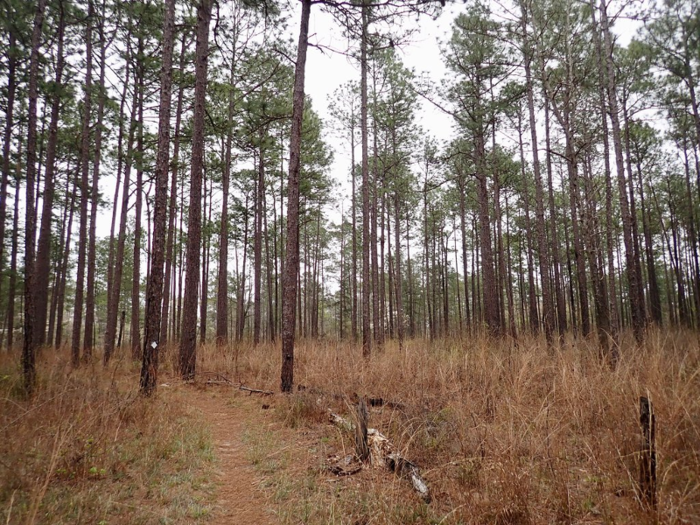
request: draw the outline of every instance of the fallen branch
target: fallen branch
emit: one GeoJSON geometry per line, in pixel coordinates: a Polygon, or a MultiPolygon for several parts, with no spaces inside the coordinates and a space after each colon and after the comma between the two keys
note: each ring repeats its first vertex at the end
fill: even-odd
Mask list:
{"type": "Polygon", "coordinates": [[[201,376],[208,377],[204,384],[211,385],[233,385],[232,381],[222,374],[215,372],[207,372],[206,371],[197,373],[201,376]]]}
{"type": "MultiPolygon", "coordinates": [[[[374,428],[367,428],[367,442],[370,453],[370,464],[376,467],[386,467],[400,477],[409,479],[413,487],[426,503],[430,503],[431,499],[428,485],[422,477],[418,466],[398,453],[387,437],[374,428]]],[[[357,427],[354,423],[337,414],[330,412],[329,417],[330,422],[349,433],[355,433],[357,427]]]]}
{"type": "Polygon", "coordinates": [[[267,396],[274,395],[274,391],[256,389],[247,387],[243,385],[239,385],[239,390],[249,392],[249,395],[256,394],[260,394],[264,396],[267,396]]]}

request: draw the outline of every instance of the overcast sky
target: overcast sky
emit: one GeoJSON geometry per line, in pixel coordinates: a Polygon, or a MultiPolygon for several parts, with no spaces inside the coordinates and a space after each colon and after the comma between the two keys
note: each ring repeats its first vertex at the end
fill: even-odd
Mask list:
{"type": "MultiPolygon", "coordinates": [[[[422,16],[418,22],[410,20],[405,23],[418,28],[410,43],[400,48],[398,54],[406,66],[415,70],[416,74],[427,74],[438,86],[444,78],[446,73],[440,50],[440,42],[449,39],[452,22],[459,13],[467,8],[464,2],[450,2],[436,21],[427,16],[422,16]]],[[[358,65],[343,55],[310,47],[307,60],[305,90],[312,100],[315,109],[325,121],[329,121],[328,100],[339,86],[351,80],[359,81],[360,74],[358,65]]],[[[347,50],[348,44],[330,15],[314,5],[311,12],[309,42],[325,48],[347,50]]],[[[419,100],[418,123],[427,133],[441,141],[449,140],[453,134],[453,119],[423,100],[419,100]]],[[[340,193],[347,195],[349,186],[350,153],[347,145],[336,137],[329,135],[327,139],[334,152],[334,163],[330,173],[341,186],[340,193]]],[[[638,29],[639,23],[621,19],[612,27],[621,45],[627,45],[638,29]]],[[[298,38],[300,2],[294,2],[294,11],[288,27],[295,44],[298,38]]],[[[497,17],[498,6],[493,2],[491,8],[497,17]]],[[[359,145],[355,154],[359,155],[359,145]]],[[[616,11],[613,5],[611,12],[616,11]]],[[[348,208],[347,202],[343,209],[348,208]]]]}

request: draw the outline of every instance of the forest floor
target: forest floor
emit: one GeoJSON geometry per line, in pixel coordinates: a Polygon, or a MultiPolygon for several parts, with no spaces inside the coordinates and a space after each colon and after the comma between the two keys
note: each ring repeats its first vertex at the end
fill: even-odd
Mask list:
{"type": "Polygon", "coordinates": [[[241,390],[240,385],[277,392],[280,360],[277,346],[241,344],[222,350],[209,345],[198,349],[197,382],[184,384],[176,375],[177,356],[172,351],[162,356],[158,390],[151,399],[138,395],[139,364],[122,354],[105,369],[99,361],[71,368],[67,350],[41,352],[37,392],[29,400],[22,394],[17,352],[0,353],[0,523],[101,524],[425,524],[654,523],[699,523],[700,517],[700,347],[696,334],[652,332],[645,347],[635,348],[629,337],[623,342],[621,360],[615,370],[599,359],[594,343],[570,340],[553,352],[539,339],[497,343],[484,339],[409,341],[402,349],[392,341],[366,361],[354,345],[331,341],[299,343],[295,357],[295,393],[262,395],[241,390]],[[408,480],[378,466],[357,467],[353,434],[328,422],[330,410],[351,421],[359,398],[383,400],[369,409],[369,426],[380,430],[403,456],[419,465],[433,500],[425,503],[408,480]],[[637,484],[640,446],[639,396],[651,398],[657,421],[658,506],[655,511],[640,504],[637,484]]]}

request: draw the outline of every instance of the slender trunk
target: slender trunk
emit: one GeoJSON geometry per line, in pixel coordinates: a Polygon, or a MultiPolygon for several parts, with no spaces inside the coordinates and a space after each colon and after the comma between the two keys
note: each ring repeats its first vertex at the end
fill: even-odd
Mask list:
{"type": "Polygon", "coordinates": [[[484,137],[482,132],[477,132],[475,139],[476,169],[478,205],[479,215],[479,235],[480,239],[482,276],[483,283],[482,292],[485,320],[489,333],[496,336],[501,335],[502,327],[497,298],[498,290],[496,279],[492,246],[490,223],[488,181],[486,176],[484,137]]]}
{"type": "Polygon", "coordinates": [[[584,170],[584,188],[586,205],[582,211],[584,217],[583,221],[585,232],[587,252],[593,285],[596,321],[596,329],[602,357],[609,357],[612,366],[616,364],[618,359],[617,348],[613,345],[611,353],[608,337],[610,332],[609,312],[608,308],[609,304],[606,287],[606,279],[598,264],[600,257],[600,238],[597,225],[596,204],[593,186],[590,152],[586,160],[584,170]]]}
{"type": "Polygon", "coordinates": [[[99,192],[99,178],[100,168],[104,111],[106,94],[105,89],[106,52],[107,45],[104,28],[105,24],[105,0],[103,0],[99,29],[100,41],[100,71],[98,88],[99,92],[96,127],[95,132],[95,145],[92,180],[90,191],[91,203],[87,261],[86,307],[85,328],[83,346],[85,358],[91,360],[94,343],[95,305],[96,240],[97,215],[99,192]]]}
{"type": "MultiPolygon", "coordinates": [[[[243,337],[245,324],[245,297],[246,275],[247,254],[248,240],[248,213],[245,213],[243,248],[243,254],[239,287],[237,298],[237,340],[241,341],[243,337]]],[[[248,199],[247,194],[245,202],[247,210],[248,199]]]]}
{"type": "MultiPolygon", "coordinates": [[[[138,107],[139,89],[135,84],[132,102],[132,112],[127,141],[127,148],[120,214],[120,221],[115,260],[123,261],[124,257],[128,214],[130,178],[133,160],[133,145],[136,126],[136,112],[138,107]]],[[[123,264],[115,264],[112,282],[108,297],[107,320],[104,341],[104,351],[103,358],[105,366],[109,361],[113,353],[117,328],[117,321],[123,271],[123,264]]]]}
{"type": "MultiPolygon", "coordinates": [[[[207,317],[208,305],[208,294],[209,290],[208,283],[211,247],[211,237],[208,233],[204,240],[202,248],[204,251],[203,256],[202,273],[200,311],[200,345],[206,344],[207,317]]],[[[213,181],[210,181],[208,200],[208,205],[207,224],[211,224],[211,219],[213,203],[212,192],[213,194],[213,181]]],[[[205,192],[204,199],[204,209],[206,212],[207,206],[206,183],[206,169],[203,176],[203,180],[205,192]]]]}
{"type": "Polygon", "coordinates": [[[545,96],[545,133],[546,165],[548,184],[548,204],[550,215],[549,227],[550,229],[549,244],[551,249],[552,259],[552,264],[554,268],[554,294],[556,303],[558,332],[560,343],[567,329],[566,303],[561,274],[561,262],[559,250],[559,240],[557,232],[557,216],[554,196],[551,151],[550,126],[550,119],[549,114],[550,108],[549,101],[545,96]]]}
{"type": "Polygon", "coordinates": [[[5,127],[3,140],[2,169],[2,177],[0,183],[0,275],[3,267],[4,259],[4,248],[7,205],[7,191],[11,167],[10,163],[12,139],[12,132],[14,124],[14,105],[16,93],[17,81],[17,63],[16,37],[12,24],[9,24],[9,36],[7,64],[7,87],[5,121],[5,127]]]}
{"type": "MultiPolygon", "coordinates": [[[[171,161],[171,185],[169,199],[169,203],[165,266],[162,302],[161,326],[159,346],[162,347],[168,343],[168,322],[171,298],[171,286],[173,290],[172,295],[174,299],[174,281],[175,255],[174,251],[175,221],[177,213],[177,187],[179,171],[180,133],[183,109],[184,89],[185,83],[181,81],[179,86],[176,113],[176,117],[173,142],[173,155],[171,161]]],[[[185,38],[183,33],[179,65],[179,71],[183,72],[185,68],[185,53],[186,49],[185,38]]]]}
{"type": "Polygon", "coordinates": [[[661,327],[663,323],[663,319],[660,292],[656,271],[655,260],[650,222],[650,212],[645,205],[644,183],[641,165],[641,160],[639,151],[637,151],[637,163],[636,167],[639,185],[640,205],[642,212],[642,225],[644,238],[647,272],[647,276],[649,283],[649,292],[651,315],[652,321],[661,327]]]}
{"type": "MultiPolygon", "coordinates": [[[[28,88],[28,113],[25,222],[25,251],[24,302],[24,336],[22,356],[22,361],[24,388],[27,394],[32,394],[36,383],[36,373],[35,364],[38,339],[35,324],[35,275],[34,270],[35,258],[36,210],[34,206],[37,155],[36,154],[36,131],[40,45],[46,4],[46,0],[39,0],[37,4],[32,35],[28,88]]],[[[15,206],[18,201],[18,194],[16,194],[15,206]]],[[[18,229],[15,224],[15,236],[18,229]]],[[[13,247],[14,254],[18,251],[13,247]]]]}
{"type": "Polygon", "coordinates": [[[264,151],[263,146],[264,132],[261,128],[259,139],[260,140],[259,151],[259,160],[256,186],[255,209],[254,260],[254,308],[253,331],[253,344],[258,345],[260,341],[261,323],[262,319],[261,304],[262,270],[262,224],[264,193],[264,151]]]}
{"type": "Polygon", "coordinates": [[[270,249],[269,235],[266,200],[263,195],[263,233],[265,241],[265,269],[266,275],[267,297],[268,309],[267,313],[268,323],[268,332],[270,341],[274,342],[276,339],[273,298],[274,294],[273,284],[272,265],[272,260],[273,254],[270,249]]]}
{"type": "MultiPolygon", "coordinates": [[[[114,194],[109,241],[107,276],[107,328],[109,328],[110,320],[113,315],[115,330],[116,330],[117,311],[112,308],[116,308],[110,300],[113,296],[115,265],[115,228],[118,210],[117,204],[119,197],[119,191],[121,184],[122,171],[125,164],[123,152],[125,111],[126,100],[130,79],[131,67],[131,28],[128,29],[127,36],[127,45],[125,63],[125,78],[120,100],[119,115],[119,131],[117,141],[117,177],[114,194]]],[[[105,363],[108,362],[107,349],[112,349],[114,345],[114,333],[113,331],[110,343],[104,341],[105,354],[103,356],[105,363]]]]}
{"type": "Polygon", "coordinates": [[[138,45],[138,54],[140,58],[138,76],[138,128],[136,149],[138,153],[136,167],[135,210],[132,280],[131,301],[131,355],[133,360],[140,360],[142,356],[140,325],[140,275],[141,241],[142,231],[141,224],[143,193],[144,117],[144,96],[145,68],[143,62],[143,39],[140,37],[138,45]]]}
{"type": "Polygon", "coordinates": [[[410,339],[415,337],[414,297],[413,292],[413,279],[412,266],[410,252],[410,224],[409,211],[406,209],[406,246],[407,254],[406,258],[407,262],[408,297],[409,334],[410,339]]]}
{"type": "Polygon", "coordinates": [[[362,164],[362,244],[363,256],[362,261],[363,265],[362,272],[362,341],[363,357],[368,358],[371,352],[370,299],[370,210],[368,148],[367,99],[367,73],[368,65],[367,61],[369,5],[363,0],[362,7],[362,25],[360,66],[361,70],[361,136],[362,164]]]}
{"type": "MultiPolygon", "coordinates": [[[[534,263],[532,243],[532,234],[533,230],[530,215],[530,195],[528,182],[525,170],[525,162],[522,131],[522,113],[518,112],[518,133],[522,183],[523,183],[522,191],[524,207],[525,225],[527,234],[526,245],[527,254],[528,294],[528,299],[530,328],[531,334],[538,334],[540,329],[534,272],[534,263]]],[[[533,114],[530,124],[532,127],[534,120],[534,116],[533,114]]],[[[539,227],[536,234],[539,235],[539,227]]],[[[537,148],[533,147],[535,153],[537,148]]]]}
{"type": "Polygon", "coordinates": [[[606,0],[601,0],[600,6],[602,29],[604,39],[605,61],[607,76],[607,94],[612,124],[613,141],[618,179],[619,196],[623,227],[623,235],[625,246],[625,256],[628,281],[633,332],[638,343],[641,343],[644,337],[645,321],[645,312],[642,286],[635,268],[635,260],[632,225],[632,220],[629,203],[627,197],[621,136],[613,55],[612,36],[609,29],[606,0]]]}
{"type": "Polygon", "coordinates": [[[88,17],[86,23],[86,62],[84,91],[85,95],[83,107],[83,116],[81,136],[80,167],[81,176],[80,191],[80,212],[78,256],[77,272],[71,345],[71,359],[73,367],[78,366],[80,357],[80,339],[83,316],[84,289],[87,243],[88,197],[88,186],[90,139],[90,126],[92,78],[92,19],[94,15],[93,0],[88,1],[88,17]]]}
{"type": "MultiPolygon", "coordinates": [[[[67,200],[63,210],[61,224],[61,230],[58,242],[59,250],[59,254],[54,266],[54,281],[51,299],[50,311],[48,327],[48,332],[45,343],[49,345],[54,345],[55,327],[59,302],[59,296],[61,292],[62,277],[64,273],[64,268],[62,263],[64,256],[62,251],[70,234],[70,228],[72,224],[73,206],[73,195],[69,201],[67,200]]],[[[71,177],[66,177],[66,200],[69,193],[71,184],[71,177]]]]}
{"type": "Polygon", "coordinates": [[[201,245],[201,226],[202,175],[204,164],[204,128],[207,76],[209,31],[212,5],[212,0],[200,0],[197,7],[197,26],[195,72],[195,83],[190,186],[186,267],[186,274],[181,332],[180,356],[180,373],[183,379],[190,380],[194,379],[196,362],[196,328],[198,296],[198,287],[201,245]]]}
{"type": "Polygon", "coordinates": [[[352,338],[355,343],[358,338],[358,332],[357,328],[358,314],[357,257],[357,230],[356,221],[357,223],[356,186],[355,153],[355,121],[354,106],[351,116],[351,181],[352,203],[352,280],[351,284],[352,292],[352,304],[351,309],[352,313],[351,324],[352,338]]]}
{"type": "Polygon", "coordinates": [[[282,348],[281,391],[287,393],[292,392],[293,382],[296,303],[297,289],[297,277],[299,265],[299,183],[301,163],[301,132],[304,107],[304,85],[311,0],[302,0],[302,6],[294,83],[292,123],[290,146],[289,178],[287,190],[288,196],[286,258],[283,270],[283,287],[282,348]]]}
{"type": "Polygon", "coordinates": [[[598,95],[602,125],[603,145],[603,155],[605,174],[605,196],[606,232],[606,249],[608,278],[610,331],[613,343],[617,344],[619,337],[619,326],[616,296],[616,283],[613,251],[614,251],[613,231],[612,184],[610,161],[610,152],[607,105],[605,94],[605,74],[602,67],[603,59],[603,53],[600,35],[595,16],[595,0],[591,0],[591,15],[593,27],[593,39],[599,64],[598,71],[598,95]]]}
{"type": "Polygon", "coordinates": [[[146,395],[152,394],[156,388],[157,380],[164,278],[163,270],[166,245],[167,196],[168,186],[170,134],[170,116],[172,81],[172,62],[174,39],[175,0],[166,0],[163,27],[163,59],[160,75],[160,99],[157,153],[155,171],[155,188],[153,226],[153,237],[151,249],[151,261],[147,286],[143,359],[140,380],[140,391],[146,395]]]}
{"type": "Polygon", "coordinates": [[[56,70],[55,77],[55,89],[52,102],[46,158],[46,163],[42,213],[39,237],[37,248],[36,271],[36,292],[35,303],[36,313],[35,334],[37,346],[42,346],[46,341],[46,323],[48,300],[50,261],[52,213],[55,182],[54,177],[56,152],[58,133],[58,123],[61,99],[62,79],[64,64],[63,48],[65,27],[64,1],[60,1],[58,6],[59,10],[59,17],[56,70]]]}
{"type": "Polygon", "coordinates": [[[524,42],[523,49],[525,74],[526,78],[527,101],[534,175],[535,180],[536,234],[542,290],[542,323],[548,345],[552,345],[555,323],[554,304],[552,300],[552,286],[550,278],[550,264],[548,251],[544,210],[544,193],[539,156],[534,97],[534,86],[532,78],[531,66],[534,54],[532,49],[529,35],[527,31],[528,27],[528,9],[521,3],[524,42]]]}
{"type": "MultiPolygon", "coordinates": [[[[228,344],[228,221],[228,208],[230,177],[232,158],[233,126],[228,126],[225,145],[223,174],[222,179],[222,202],[219,241],[219,253],[217,287],[217,317],[216,340],[217,347],[228,344]]],[[[234,91],[231,86],[229,93],[228,106],[228,120],[232,123],[234,115],[234,91]]],[[[236,58],[232,53],[232,62],[229,81],[233,87],[236,58]]]]}
{"type": "MultiPolygon", "coordinates": [[[[15,179],[15,188],[12,231],[10,270],[8,297],[7,320],[7,330],[8,334],[7,345],[8,350],[12,350],[14,342],[14,328],[16,285],[17,271],[17,263],[19,228],[19,215],[20,183],[20,163],[18,159],[17,173],[15,179]]],[[[35,379],[35,373],[32,369],[32,377],[24,376],[25,386],[32,386],[35,379]]],[[[36,356],[32,353],[32,360],[36,356]]],[[[18,155],[21,156],[21,147],[18,155]]],[[[27,373],[26,367],[23,373],[27,373]]]]}
{"type": "Polygon", "coordinates": [[[464,175],[460,175],[458,181],[460,192],[459,191],[460,207],[460,227],[462,242],[462,258],[464,281],[464,292],[465,316],[467,331],[471,334],[471,319],[469,301],[469,289],[467,247],[466,211],[466,183],[464,175]]]}

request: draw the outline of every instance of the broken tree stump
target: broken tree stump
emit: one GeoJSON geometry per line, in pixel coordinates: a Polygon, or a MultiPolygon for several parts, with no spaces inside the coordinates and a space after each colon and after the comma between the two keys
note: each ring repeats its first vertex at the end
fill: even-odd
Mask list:
{"type": "Polygon", "coordinates": [[[640,496],[642,503],[651,508],[656,508],[657,499],[656,496],[656,461],[655,438],[655,417],[652,404],[648,398],[642,396],[640,399],[640,423],[642,436],[639,468],[640,474],[639,484],[640,496]]]}
{"type": "MultiPolygon", "coordinates": [[[[370,463],[374,466],[387,468],[399,476],[409,480],[416,491],[426,503],[430,503],[431,497],[428,485],[422,477],[418,466],[401,455],[390,442],[388,438],[376,429],[367,427],[366,432],[370,463]]],[[[356,436],[358,431],[357,425],[343,417],[330,411],[329,416],[330,422],[349,433],[356,436]]]]}
{"type": "Polygon", "coordinates": [[[367,462],[370,458],[370,451],[368,445],[368,419],[369,417],[367,407],[363,399],[361,399],[356,408],[356,413],[357,423],[355,426],[355,446],[357,456],[361,462],[367,462]]]}

